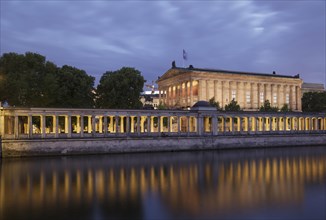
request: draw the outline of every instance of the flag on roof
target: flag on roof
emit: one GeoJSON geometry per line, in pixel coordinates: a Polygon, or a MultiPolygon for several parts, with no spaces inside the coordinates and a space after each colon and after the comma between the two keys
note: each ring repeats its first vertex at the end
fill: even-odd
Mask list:
{"type": "Polygon", "coordinates": [[[183,48],[183,59],[186,60],[187,60],[187,53],[183,48]]]}

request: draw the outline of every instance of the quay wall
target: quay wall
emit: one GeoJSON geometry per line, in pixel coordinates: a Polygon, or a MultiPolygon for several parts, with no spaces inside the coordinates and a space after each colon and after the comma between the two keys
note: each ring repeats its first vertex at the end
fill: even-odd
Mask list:
{"type": "Polygon", "coordinates": [[[175,151],[204,150],[235,149],[256,148],[265,148],[286,146],[288,147],[303,146],[326,145],[326,134],[254,134],[256,135],[218,136],[190,137],[135,137],[113,138],[71,138],[49,139],[27,139],[23,140],[19,139],[7,139],[0,141],[3,158],[8,157],[42,156],[61,155],[99,154],[122,153],[142,152],[175,151]]]}

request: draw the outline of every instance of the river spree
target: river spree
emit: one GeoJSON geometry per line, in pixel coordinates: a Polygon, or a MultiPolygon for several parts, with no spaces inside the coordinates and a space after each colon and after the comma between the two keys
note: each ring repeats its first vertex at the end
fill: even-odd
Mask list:
{"type": "Polygon", "coordinates": [[[85,156],[2,159],[0,169],[0,219],[144,219],[148,220],[165,219],[301,219],[326,219],[326,146],[324,147],[308,147],[215,151],[208,151],[132,154],[100,155],[85,156]]]}

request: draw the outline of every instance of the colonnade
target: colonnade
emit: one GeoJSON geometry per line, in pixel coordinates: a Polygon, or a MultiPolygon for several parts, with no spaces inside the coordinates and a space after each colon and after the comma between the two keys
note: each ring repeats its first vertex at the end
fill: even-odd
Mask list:
{"type": "Polygon", "coordinates": [[[234,112],[225,112],[198,110],[199,111],[185,110],[114,110],[90,109],[57,109],[35,108],[28,109],[10,108],[2,108],[0,111],[0,134],[3,139],[46,138],[75,137],[113,137],[136,136],[194,136],[240,134],[250,134],[266,132],[270,133],[277,132],[321,132],[326,133],[326,113],[321,113],[317,114],[291,113],[234,112]]]}
{"type": "Polygon", "coordinates": [[[207,101],[214,97],[216,102],[217,100],[222,108],[229,103],[232,99],[236,100],[242,109],[259,109],[267,99],[274,107],[282,108],[284,104],[287,104],[289,108],[294,111],[301,111],[301,87],[296,84],[268,83],[224,80],[215,80],[193,79],[194,80],[189,80],[164,87],[165,86],[159,87],[159,98],[160,102],[168,106],[179,106],[183,107],[192,106],[196,102],[200,100],[205,100],[207,101]]]}

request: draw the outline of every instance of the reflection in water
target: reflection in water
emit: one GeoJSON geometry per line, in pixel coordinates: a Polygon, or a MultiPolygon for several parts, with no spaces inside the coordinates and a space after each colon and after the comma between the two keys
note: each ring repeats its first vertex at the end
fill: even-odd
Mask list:
{"type": "Polygon", "coordinates": [[[326,161],[326,147],[314,147],[312,148],[254,150],[190,152],[174,153],[113,155],[80,157],[12,159],[2,160],[0,178],[0,219],[28,218],[95,219],[107,218],[126,219],[155,219],[163,216],[169,218],[234,218],[241,217],[246,218],[256,216],[260,213],[270,216],[270,212],[277,217],[290,213],[290,217],[295,218],[300,217],[325,218],[325,211],[319,208],[325,205],[326,161]]]}

